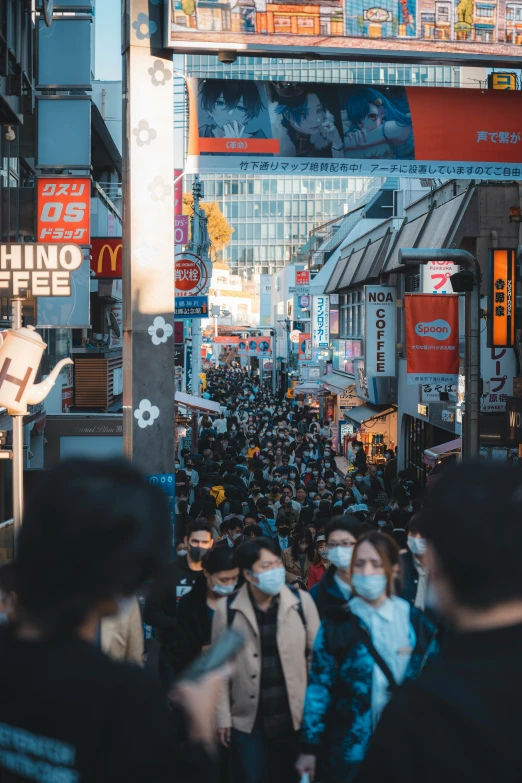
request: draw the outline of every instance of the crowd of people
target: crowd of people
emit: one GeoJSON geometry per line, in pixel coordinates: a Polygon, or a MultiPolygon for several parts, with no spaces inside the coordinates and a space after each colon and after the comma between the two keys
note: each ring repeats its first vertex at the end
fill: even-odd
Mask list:
{"type": "Polygon", "coordinates": [[[337,468],[333,422],[319,419],[317,411],[290,399],[279,399],[242,368],[209,370],[205,395],[222,406],[219,416],[199,416],[196,449],[181,448],[175,470],[177,558],[171,563],[169,585],[149,594],[143,619],[156,629],[160,643],[159,670],[165,689],[227,626],[239,629],[248,641],[238,658],[230,689],[221,698],[216,715],[218,736],[222,747],[222,778],[240,783],[262,783],[268,779],[288,783],[304,775],[330,783],[351,780],[359,767],[392,687],[417,676],[438,650],[437,627],[424,613],[428,574],[423,562],[425,543],[414,521],[421,502],[419,487],[404,470],[397,472],[395,452],[389,447],[384,465],[367,464],[366,453],[356,437],[351,445],[354,468],[345,475],[337,468]]]}
{"type": "Polygon", "coordinates": [[[176,557],[172,558],[172,528],[167,497],[126,463],[74,460],[53,468],[31,495],[17,543],[16,560],[0,570],[0,780],[9,783],[139,783],[353,783],[463,783],[517,783],[522,775],[522,749],[518,736],[522,678],[522,569],[522,477],[518,467],[499,463],[473,462],[448,472],[425,498],[409,475],[397,470],[392,450],[383,469],[367,466],[361,444],[354,443],[354,470],[346,477],[337,470],[331,426],[305,407],[274,398],[243,371],[215,370],[208,377],[209,394],[222,405],[218,418],[200,417],[196,449],[182,450],[176,470],[177,500],[176,557]],[[232,664],[196,677],[190,666],[232,628],[244,641],[232,664]],[[140,659],[144,641],[136,639],[137,596],[147,591],[142,620],[155,629],[160,649],[156,673],[140,659]]]}

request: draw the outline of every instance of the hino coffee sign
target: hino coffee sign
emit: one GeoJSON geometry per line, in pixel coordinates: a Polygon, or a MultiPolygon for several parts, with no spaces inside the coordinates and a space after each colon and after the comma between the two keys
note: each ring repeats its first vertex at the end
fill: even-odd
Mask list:
{"type": "Polygon", "coordinates": [[[394,377],[396,373],[396,294],[395,287],[377,286],[365,286],[364,312],[365,316],[365,360],[366,376],[370,378],[385,377],[394,377]]]}
{"type": "Polygon", "coordinates": [[[31,243],[0,245],[0,296],[25,296],[29,292],[36,297],[71,297],[71,273],[81,266],[83,259],[83,252],[81,247],[71,244],[35,244],[31,243]]]}

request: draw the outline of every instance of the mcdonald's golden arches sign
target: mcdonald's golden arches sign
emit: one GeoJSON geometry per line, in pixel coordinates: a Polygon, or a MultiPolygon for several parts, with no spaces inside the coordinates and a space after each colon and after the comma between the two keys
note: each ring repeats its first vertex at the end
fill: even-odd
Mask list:
{"type": "Polygon", "coordinates": [[[92,247],[91,252],[91,269],[96,278],[122,278],[122,237],[108,237],[106,238],[92,238],[91,243],[92,247]]]}

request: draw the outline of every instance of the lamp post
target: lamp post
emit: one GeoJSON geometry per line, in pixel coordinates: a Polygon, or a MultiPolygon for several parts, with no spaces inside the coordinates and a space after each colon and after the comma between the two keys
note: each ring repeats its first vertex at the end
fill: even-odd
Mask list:
{"type": "Polygon", "coordinates": [[[462,267],[465,270],[452,276],[451,280],[454,292],[465,294],[465,373],[466,405],[463,423],[462,452],[463,460],[479,457],[480,372],[480,289],[481,271],[477,258],[465,250],[443,248],[441,249],[399,249],[399,263],[405,265],[414,265],[425,264],[431,261],[450,261],[462,267]]]}

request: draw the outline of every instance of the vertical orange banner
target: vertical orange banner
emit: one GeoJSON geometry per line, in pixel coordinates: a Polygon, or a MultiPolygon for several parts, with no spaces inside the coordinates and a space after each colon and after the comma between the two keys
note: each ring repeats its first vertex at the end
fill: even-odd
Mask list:
{"type": "Polygon", "coordinates": [[[515,343],[515,281],[516,277],[515,260],[515,251],[511,249],[495,249],[489,250],[488,323],[488,347],[513,347],[515,343]]]}

